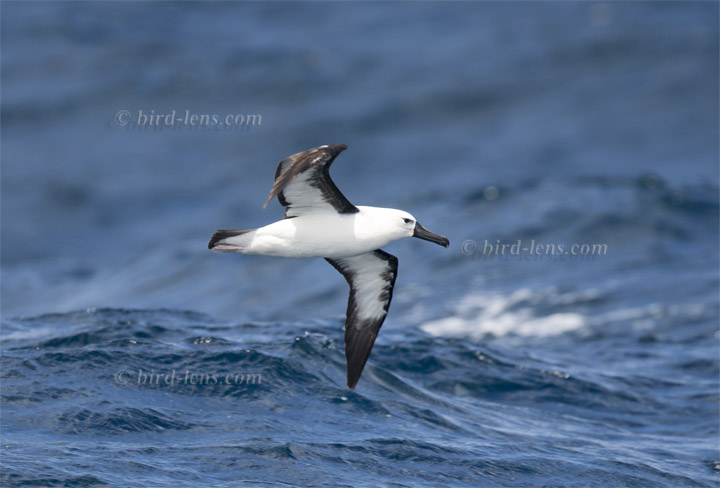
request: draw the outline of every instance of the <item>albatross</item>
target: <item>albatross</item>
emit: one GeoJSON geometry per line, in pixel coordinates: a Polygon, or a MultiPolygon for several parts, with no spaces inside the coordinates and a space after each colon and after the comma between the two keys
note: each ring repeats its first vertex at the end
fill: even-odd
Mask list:
{"type": "Polygon", "coordinates": [[[450,241],[445,237],[431,232],[424,227],[408,212],[396,209],[354,205],[344,196],[331,179],[329,169],[335,158],[348,147],[342,144],[321,146],[292,155],[281,161],[277,167],[274,183],[263,209],[276,197],[285,209],[284,219],[257,229],[237,230],[216,230],[207,245],[214,252],[301,258],[324,258],[344,277],[350,287],[345,326],[345,352],[347,364],[347,387],[354,389],[361,375],[379,331],[388,313],[398,268],[398,259],[380,248],[394,241],[409,237],[415,237],[448,247],[450,241]]]}

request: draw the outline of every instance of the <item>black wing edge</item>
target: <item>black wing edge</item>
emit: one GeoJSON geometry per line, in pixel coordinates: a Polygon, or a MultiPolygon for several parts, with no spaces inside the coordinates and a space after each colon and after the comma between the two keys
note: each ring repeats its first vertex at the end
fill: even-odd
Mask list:
{"type": "Polygon", "coordinates": [[[329,263],[344,276],[350,287],[350,293],[346,316],[345,335],[347,370],[347,387],[354,390],[360,378],[368,359],[379,331],[387,315],[392,298],[394,286],[397,275],[398,259],[394,256],[379,249],[372,252],[375,256],[388,262],[390,268],[388,277],[389,282],[378,298],[384,301],[384,315],[375,321],[369,320],[363,322],[358,319],[355,298],[355,291],[352,282],[354,275],[350,270],[345,270],[338,261],[326,258],[329,263]]]}
{"type": "Polygon", "coordinates": [[[319,189],[328,203],[339,213],[355,213],[359,211],[342,193],[333,182],[329,174],[329,169],[332,163],[339,154],[348,148],[343,144],[317,147],[292,155],[280,162],[276,170],[274,183],[267,200],[262,207],[266,207],[276,195],[281,205],[287,208],[291,205],[285,198],[282,190],[299,175],[318,163],[322,165],[309,182],[313,186],[319,189]],[[317,156],[319,153],[324,155],[319,160],[317,156]],[[284,172],[282,167],[289,163],[284,172]]]}

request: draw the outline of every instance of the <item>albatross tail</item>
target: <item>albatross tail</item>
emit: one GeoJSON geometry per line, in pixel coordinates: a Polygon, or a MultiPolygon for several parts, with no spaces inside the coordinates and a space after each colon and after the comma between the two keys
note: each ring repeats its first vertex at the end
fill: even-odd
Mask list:
{"type": "Polygon", "coordinates": [[[238,252],[242,253],[251,239],[253,234],[256,229],[250,229],[246,230],[218,230],[212,235],[207,248],[215,252],[238,252]]]}

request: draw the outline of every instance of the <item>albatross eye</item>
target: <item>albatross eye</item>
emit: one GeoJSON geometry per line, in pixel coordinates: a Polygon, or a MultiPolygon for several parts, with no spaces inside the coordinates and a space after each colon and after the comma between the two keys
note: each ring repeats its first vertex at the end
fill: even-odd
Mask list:
{"type": "Polygon", "coordinates": [[[413,220],[408,218],[404,218],[402,219],[405,224],[408,224],[413,222],[413,220]]]}

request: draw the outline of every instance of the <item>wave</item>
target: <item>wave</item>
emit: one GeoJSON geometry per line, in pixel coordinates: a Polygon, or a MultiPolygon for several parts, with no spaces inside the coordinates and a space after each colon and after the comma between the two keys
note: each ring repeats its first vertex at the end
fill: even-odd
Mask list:
{"type": "MultiPolygon", "coordinates": [[[[680,474],[658,469],[640,455],[631,466],[618,467],[603,453],[603,444],[591,437],[621,436],[628,431],[657,431],[656,422],[662,422],[665,436],[692,435],[696,444],[708,427],[702,420],[711,399],[698,390],[686,392],[696,405],[676,405],[661,392],[687,387],[684,382],[640,375],[618,377],[599,371],[586,361],[572,367],[555,354],[554,359],[535,357],[526,349],[469,341],[456,331],[446,331],[440,322],[424,324],[436,337],[414,327],[380,336],[357,391],[344,386],[345,363],[341,322],[238,324],[218,321],[199,313],[167,310],[99,309],[5,321],[2,334],[3,418],[12,446],[14,435],[30,423],[45,436],[83,440],[108,439],[170,438],[188,447],[179,451],[157,446],[155,455],[182,463],[215,455],[228,462],[239,456],[259,462],[306,462],[313,459],[332,465],[372,470],[376,459],[392,459],[406,467],[417,462],[424,482],[447,480],[447,476],[469,483],[471,479],[498,480],[526,473],[557,480],[546,467],[548,459],[567,458],[568,483],[593,467],[596,480],[642,480],[666,487],[676,482],[705,486],[680,474]],[[545,440],[533,453],[514,459],[510,445],[533,445],[533,435],[545,440]],[[674,420],[692,413],[696,425],[674,420]],[[373,425],[371,437],[362,434],[366,425],[373,425]],[[348,432],[348,439],[338,440],[339,432],[348,432]],[[192,439],[204,439],[202,449],[192,439]],[[240,381],[224,381],[244,374],[240,381]],[[590,464],[586,453],[595,453],[590,464]]],[[[508,297],[494,296],[478,307],[475,296],[460,306],[465,321],[491,314],[496,325],[489,326],[494,333],[533,337],[542,321],[532,327],[507,325],[528,314],[531,307],[552,309],[552,305],[603,302],[602,292],[559,292],[548,289],[537,295],[524,290],[508,297]]],[[[599,319],[580,314],[583,327],[619,319],[636,320],[669,312],[658,306],[599,319]]],[[[712,375],[717,363],[679,361],[676,368],[696,377],[712,375]]],[[[11,459],[23,469],[7,472],[4,480],[39,480],[30,467],[10,450],[11,459]]],[[[575,337],[576,328],[565,334],[557,327],[551,336],[542,330],[541,337],[575,337]]],[[[52,468],[51,477],[74,482],[52,468]]],[[[674,318],[689,313],[687,309],[675,308],[674,318]]],[[[214,483],[225,483],[220,470],[214,483]]],[[[170,469],[161,462],[155,469],[170,469]]]]}

